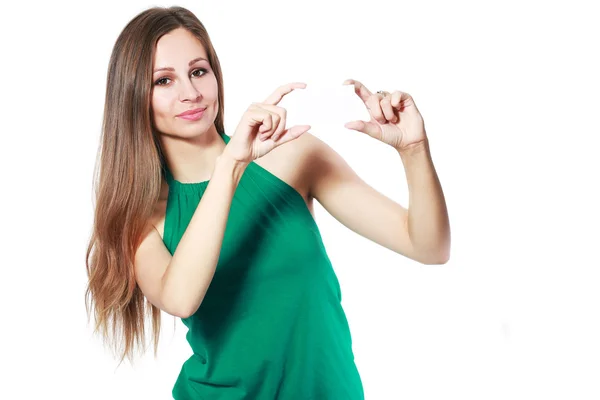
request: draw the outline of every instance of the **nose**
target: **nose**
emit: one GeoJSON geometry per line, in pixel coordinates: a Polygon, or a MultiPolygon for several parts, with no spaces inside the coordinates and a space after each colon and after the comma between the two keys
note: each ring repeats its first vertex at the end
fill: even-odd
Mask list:
{"type": "Polygon", "coordinates": [[[195,102],[199,101],[201,96],[199,92],[193,84],[190,79],[184,79],[179,81],[181,82],[180,89],[180,101],[185,102],[195,102]]]}

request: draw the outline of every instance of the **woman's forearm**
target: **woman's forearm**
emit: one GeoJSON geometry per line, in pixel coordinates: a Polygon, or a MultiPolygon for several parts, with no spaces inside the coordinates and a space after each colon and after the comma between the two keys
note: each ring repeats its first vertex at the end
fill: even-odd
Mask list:
{"type": "Polygon", "coordinates": [[[219,258],[232,200],[240,180],[248,164],[236,161],[223,154],[218,158],[210,181],[176,249],[163,277],[162,286],[163,302],[176,310],[185,317],[191,315],[198,309],[213,278],[219,258]]]}
{"type": "Polygon", "coordinates": [[[440,264],[448,261],[450,254],[450,227],[448,213],[443,191],[431,158],[428,140],[427,140],[399,153],[404,165],[409,191],[408,224],[409,235],[413,246],[415,250],[425,262],[433,264],[440,264]]]}

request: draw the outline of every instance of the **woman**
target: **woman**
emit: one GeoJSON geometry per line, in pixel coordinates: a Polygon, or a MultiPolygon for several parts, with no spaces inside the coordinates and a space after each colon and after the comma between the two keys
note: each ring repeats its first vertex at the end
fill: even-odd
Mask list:
{"type": "Polygon", "coordinates": [[[230,399],[364,399],[361,380],[354,361],[350,331],[341,304],[341,291],[311,211],[314,197],[340,222],[363,236],[412,259],[425,263],[445,263],[449,256],[450,232],[444,200],[431,160],[422,119],[410,96],[401,92],[372,94],[360,82],[349,80],[374,117],[370,122],[354,121],[345,126],[369,135],[397,149],[404,163],[410,188],[410,212],[364,183],[334,150],[307,132],[311,126],[286,127],[286,111],[277,105],[286,94],[307,85],[297,82],[280,87],[262,103],[250,104],[231,137],[224,133],[223,80],[219,60],[203,25],[190,11],[179,7],[149,9],[136,16],[119,35],[111,55],[107,83],[94,229],[86,257],[89,281],[85,306],[93,303],[96,326],[106,338],[125,341],[121,359],[132,356],[134,344],[144,345],[144,312],[152,316],[155,354],[160,330],[161,311],[180,317],[189,330],[187,338],[194,353],[182,367],[172,392],[175,399],[217,398],[230,399]]]}

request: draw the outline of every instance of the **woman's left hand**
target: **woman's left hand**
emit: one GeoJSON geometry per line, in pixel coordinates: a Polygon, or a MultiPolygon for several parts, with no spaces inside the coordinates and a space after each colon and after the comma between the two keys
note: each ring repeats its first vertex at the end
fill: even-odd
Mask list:
{"type": "Polygon", "coordinates": [[[348,79],[343,84],[353,84],[356,93],[366,105],[371,118],[370,122],[362,121],[354,121],[346,123],[344,127],[362,132],[393,147],[399,151],[406,150],[427,140],[423,119],[412,98],[408,93],[397,91],[390,93],[386,92],[373,94],[359,81],[348,79]]]}

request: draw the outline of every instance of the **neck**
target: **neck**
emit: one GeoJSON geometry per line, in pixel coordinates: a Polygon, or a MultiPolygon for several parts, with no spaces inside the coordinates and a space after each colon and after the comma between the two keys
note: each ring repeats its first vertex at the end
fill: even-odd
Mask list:
{"type": "Polygon", "coordinates": [[[213,124],[209,129],[200,135],[190,139],[165,135],[161,135],[161,145],[170,172],[175,180],[184,183],[188,183],[201,182],[209,180],[213,172],[217,157],[221,155],[226,145],[213,124]]]}

